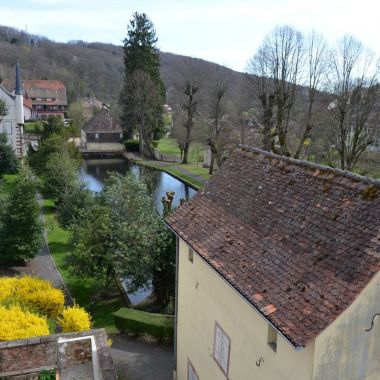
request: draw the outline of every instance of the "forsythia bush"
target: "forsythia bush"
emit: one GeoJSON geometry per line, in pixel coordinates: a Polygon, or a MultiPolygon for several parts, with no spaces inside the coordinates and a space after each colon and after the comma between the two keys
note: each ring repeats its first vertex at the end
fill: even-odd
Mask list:
{"type": "Polygon", "coordinates": [[[0,278],[0,303],[1,303],[5,301],[12,296],[13,292],[14,292],[16,279],[14,278],[10,278],[4,277],[6,278],[0,278]]]}
{"type": "Polygon", "coordinates": [[[90,315],[82,308],[76,305],[73,307],[64,308],[64,295],[61,290],[53,288],[49,282],[41,279],[26,276],[22,277],[7,278],[7,277],[0,278],[0,340],[8,340],[25,338],[50,334],[47,319],[51,319],[61,325],[63,332],[72,332],[89,330],[91,327],[90,315]]]}
{"type": "Polygon", "coordinates": [[[64,310],[64,295],[61,290],[53,288],[49,282],[38,278],[34,278],[29,276],[18,278],[0,278],[0,302],[4,303],[6,301],[23,305],[30,309],[51,317],[56,317],[64,310]]]}
{"type": "Polygon", "coordinates": [[[58,322],[61,326],[63,332],[67,332],[84,331],[90,330],[91,326],[91,322],[90,315],[82,308],[77,305],[72,306],[74,307],[66,307],[62,314],[62,317],[58,318],[58,322]]]}
{"type": "Polygon", "coordinates": [[[8,308],[0,305],[0,340],[9,340],[25,338],[34,336],[49,335],[49,329],[46,318],[38,316],[27,311],[23,311],[19,305],[13,305],[8,308]]]}

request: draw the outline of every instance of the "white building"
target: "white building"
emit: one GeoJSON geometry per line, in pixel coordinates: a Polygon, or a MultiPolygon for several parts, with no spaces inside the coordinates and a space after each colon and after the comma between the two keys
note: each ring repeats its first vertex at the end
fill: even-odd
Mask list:
{"type": "Polygon", "coordinates": [[[23,93],[19,65],[17,62],[16,67],[16,87],[14,96],[0,85],[0,98],[6,103],[8,111],[6,115],[0,118],[0,133],[5,133],[7,136],[8,142],[12,147],[18,157],[22,157],[25,153],[25,148],[23,138],[24,111],[23,98],[23,93]]]}

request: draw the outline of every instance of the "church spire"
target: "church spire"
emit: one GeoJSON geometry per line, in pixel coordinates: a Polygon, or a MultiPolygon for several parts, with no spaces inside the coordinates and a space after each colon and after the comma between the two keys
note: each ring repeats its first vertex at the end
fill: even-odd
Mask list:
{"type": "Polygon", "coordinates": [[[15,95],[23,95],[23,92],[21,80],[20,69],[18,61],[17,60],[16,67],[16,80],[15,95]]]}

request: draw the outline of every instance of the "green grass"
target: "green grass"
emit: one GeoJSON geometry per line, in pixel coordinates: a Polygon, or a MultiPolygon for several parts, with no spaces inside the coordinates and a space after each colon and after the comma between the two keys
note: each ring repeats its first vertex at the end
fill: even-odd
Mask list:
{"type": "Polygon", "coordinates": [[[43,127],[41,123],[39,122],[28,122],[24,124],[24,129],[25,133],[36,134],[41,134],[43,129],[43,127]]]}
{"type": "MultiPolygon", "coordinates": [[[[174,138],[165,137],[159,140],[158,150],[163,154],[172,155],[180,157],[180,150],[177,142],[174,138]]],[[[203,156],[204,147],[199,143],[191,143],[190,146],[188,158],[190,162],[196,162],[202,160],[203,156]]]]}
{"type": "MultiPolygon", "coordinates": [[[[75,302],[90,312],[90,306],[91,300],[99,295],[102,290],[98,281],[93,278],[78,278],[71,275],[65,263],[65,259],[70,252],[69,245],[70,237],[70,232],[60,228],[56,219],[54,202],[48,198],[44,203],[43,207],[50,252],[75,302]]],[[[101,299],[95,302],[92,317],[94,327],[105,327],[108,333],[113,333],[117,332],[114,322],[113,313],[120,308],[125,306],[120,296],[115,296],[108,299],[101,299]]]]}
{"type": "Polygon", "coordinates": [[[0,186],[0,191],[5,191],[3,192],[9,193],[12,189],[16,180],[17,180],[18,176],[18,174],[6,174],[4,176],[2,184],[0,186]]]}

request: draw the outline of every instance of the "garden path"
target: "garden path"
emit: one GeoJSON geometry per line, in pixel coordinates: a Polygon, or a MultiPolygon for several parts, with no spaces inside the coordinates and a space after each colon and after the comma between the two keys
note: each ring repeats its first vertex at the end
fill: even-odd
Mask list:
{"type": "Polygon", "coordinates": [[[161,344],[154,342],[147,342],[140,338],[131,337],[125,334],[112,336],[113,343],[111,349],[112,356],[119,379],[124,380],[169,380],[173,378],[174,358],[173,346],[168,344],[161,344]]]}

